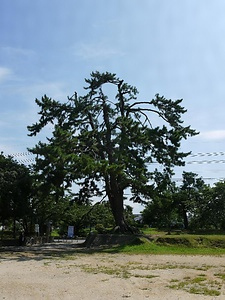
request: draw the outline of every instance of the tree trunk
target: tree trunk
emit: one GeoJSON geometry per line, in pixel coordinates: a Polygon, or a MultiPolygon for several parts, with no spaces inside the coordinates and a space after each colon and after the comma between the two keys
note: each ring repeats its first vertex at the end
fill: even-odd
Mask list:
{"type": "Polygon", "coordinates": [[[114,176],[111,176],[110,180],[110,184],[108,186],[107,190],[107,194],[109,199],[110,205],[115,222],[116,225],[115,230],[117,232],[124,233],[126,232],[133,233],[133,232],[132,228],[128,225],[124,217],[124,204],[123,189],[120,189],[114,176]]]}
{"type": "Polygon", "coordinates": [[[110,207],[111,205],[112,214],[113,214],[116,226],[116,230],[122,233],[126,232],[128,230],[127,225],[124,219],[124,213],[123,202],[123,198],[119,197],[117,196],[119,195],[112,195],[109,197],[110,207]]]}

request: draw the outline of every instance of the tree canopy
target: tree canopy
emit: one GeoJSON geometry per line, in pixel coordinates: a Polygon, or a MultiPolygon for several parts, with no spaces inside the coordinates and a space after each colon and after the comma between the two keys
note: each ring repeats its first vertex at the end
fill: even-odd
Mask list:
{"type": "Polygon", "coordinates": [[[189,126],[183,126],[182,116],[186,111],[182,105],[182,99],[176,100],[167,99],[163,96],[156,94],[155,98],[149,101],[137,99],[138,93],[137,89],[110,73],[92,72],[90,79],[86,79],[85,95],[79,97],[76,93],[65,102],[58,101],[44,95],[41,100],[35,99],[40,109],[39,113],[40,117],[36,123],[28,127],[30,137],[37,134],[47,125],[52,124],[53,128],[52,136],[47,138],[47,142],[40,142],[30,151],[36,155],[36,169],[42,178],[54,185],[56,190],[62,193],[74,183],[80,187],[75,197],[77,202],[83,202],[96,197],[108,198],[117,229],[123,232],[131,229],[124,216],[125,189],[131,194],[130,200],[140,202],[151,198],[155,186],[156,178],[161,177],[162,181],[169,179],[173,172],[173,167],[184,165],[183,159],[189,154],[180,151],[181,141],[198,133],[189,126]],[[152,166],[156,162],[162,166],[161,173],[152,166]]]}
{"type": "Polygon", "coordinates": [[[171,227],[179,227],[183,229],[194,231],[199,230],[214,230],[221,231],[225,229],[225,181],[215,183],[212,187],[206,184],[201,177],[198,177],[197,173],[189,172],[183,172],[183,179],[181,184],[177,185],[173,182],[164,189],[163,192],[156,194],[153,198],[145,207],[142,213],[144,223],[154,227],[165,228],[171,229],[171,227]]]}
{"type": "Polygon", "coordinates": [[[20,164],[14,160],[11,156],[5,157],[2,152],[0,155],[0,220],[3,224],[10,219],[13,220],[15,226],[15,221],[21,221],[23,226],[26,227],[27,221],[31,214],[31,205],[30,201],[31,195],[32,181],[29,169],[25,166],[20,164]]]}

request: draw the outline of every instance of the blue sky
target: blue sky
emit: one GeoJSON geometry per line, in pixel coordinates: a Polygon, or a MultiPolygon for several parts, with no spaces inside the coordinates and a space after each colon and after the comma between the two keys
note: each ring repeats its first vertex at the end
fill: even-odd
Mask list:
{"type": "MultiPolygon", "coordinates": [[[[183,105],[188,111],[184,117],[185,123],[200,131],[200,135],[191,139],[183,144],[184,150],[202,154],[189,158],[185,170],[195,172],[204,178],[225,179],[225,114],[225,0],[115,0],[111,1],[101,0],[0,0],[0,9],[0,150],[7,154],[23,153],[38,141],[39,137],[35,138],[27,137],[27,126],[37,121],[37,107],[34,100],[45,94],[58,100],[62,100],[75,91],[83,95],[84,78],[88,78],[90,73],[95,70],[113,72],[130,84],[136,86],[139,91],[139,99],[150,100],[158,93],[172,99],[183,99],[183,105]],[[198,160],[202,163],[193,163],[198,160]]],[[[177,178],[182,173],[183,169],[178,169],[177,178]]],[[[18,157],[29,159],[28,155],[18,157]]]]}

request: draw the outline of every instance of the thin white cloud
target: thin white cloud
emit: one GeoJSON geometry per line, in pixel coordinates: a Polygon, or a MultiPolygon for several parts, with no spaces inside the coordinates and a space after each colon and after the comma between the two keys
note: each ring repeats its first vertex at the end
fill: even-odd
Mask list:
{"type": "Polygon", "coordinates": [[[199,137],[205,140],[225,140],[225,130],[212,130],[210,131],[201,132],[199,136],[199,137]]]}
{"type": "Polygon", "coordinates": [[[5,54],[3,55],[14,56],[26,56],[24,57],[32,56],[36,54],[34,50],[29,49],[21,48],[6,46],[7,47],[1,47],[0,50],[5,54]]]}
{"type": "MultiPolygon", "coordinates": [[[[26,105],[26,110],[30,108],[30,106],[36,105],[35,104],[35,100],[36,98],[40,98],[45,94],[49,97],[53,98],[60,101],[66,100],[69,92],[67,88],[66,87],[66,83],[62,81],[55,81],[45,82],[37,80],[36,82],[23,79],[20,79],[17,83],[17,85],[13,84],[13,83],[7,86],[8,99],[12,98],[13,100],[14,95],[19,95],[17,102],[19,101],[24,103],[28,105],[27,107],[26,105]]],[[[1,96],[0,99],[1,101],[1,96]]]]}
{"type": "Polygon", "coordinates": [[[74,47],[75,51],[75,55],[81,57],[81,58],[86,60],[91,59],[107,59],[116,56],[123,56],[124,54],[124,52],[114,46],[109,45],[107,42],[101,42],[97,43],[81,43],[77,45],[74,47]]]}
{"type": "Polygon", "coordinates": [[[12,73],[11,69],[4,67],[0,67],[0,83],[8,79],[13,72],[12,73]]]}
{"type": "MultiPolygon", "coordinates": [[[[35,102],[35,98],[39,99],[45,94],[50,97],[57,100],[61,101],[67,100],[67,94],[65,84],[62,82],[42,82],[38,81],[40,82],[25,83],[13,89],[11,85],[7,88],[12,91],[9,97],[8,94],[8,99],[9,103],[13,103],[14,95],[17,94],[17,103],[13,105],[6,106],[4,110],[0,111],[0,142],[3,137],[12,139],[14,140],[14,144],[20,141],[22,136],[26,137],[28,133],[27,126],[35,122],[39,119],[38,113],[39,109],[35,102]]],[[[47,137],[51,134],[52,128],[51,126],[46,129],[45,133],[47,137]]],[[[4,148],[1,144],[0,150],[4,148]]],[[[4,97],[2,97],[2,101],[4,101],[4,97]]],[[[6,141],[5,143],[6,147],[7,145],[6,141]]]]}
{"type": "Polygon", "coordinates": [[[43,96],[45,93],[48,96],[57,100],[61,100],[61,98],[66,99],[67,94],[65,92],[65,84],[62,82],[57,81],[59,82],[39,82],[30,84],[30,86],[26,86],[26,85],[23,86],[18,89],[21,94],[25,95],[29,102],[33,100],[37,97],[37,98],[43,96]],[[33,97],[33,99],[30,98],[33,97]]]}

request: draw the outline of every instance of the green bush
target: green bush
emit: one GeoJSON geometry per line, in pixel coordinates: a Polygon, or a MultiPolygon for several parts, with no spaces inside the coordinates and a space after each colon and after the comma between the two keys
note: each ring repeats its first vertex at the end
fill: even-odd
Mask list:
{"type": "Polygon", "coordinates": [[[96,229],[97,233],[102,234],[106,233],[107,231],[103,225],[104,224],[96,224],[95,227],[95,231],[96,229]]]}

